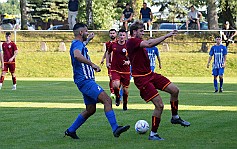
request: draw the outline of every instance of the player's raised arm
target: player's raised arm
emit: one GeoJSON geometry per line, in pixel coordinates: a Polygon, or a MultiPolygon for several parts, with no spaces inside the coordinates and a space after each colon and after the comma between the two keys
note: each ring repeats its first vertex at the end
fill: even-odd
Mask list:
{"type": "Polygon", "coordinates": [[[140,47],[146,48],[150,48],[151,47],[156,46],[167,38],[174,36],[179,32],[176,30],[174,30],[169,33],[165,35],[158,38],[153,39],[145,40],[140,43],[140,47]]]}

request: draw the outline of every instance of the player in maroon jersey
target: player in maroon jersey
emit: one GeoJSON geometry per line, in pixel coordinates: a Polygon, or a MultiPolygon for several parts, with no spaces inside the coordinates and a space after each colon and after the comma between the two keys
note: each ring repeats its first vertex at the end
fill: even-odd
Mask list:
{"type": "Polygon", "coordinates": [[[132,75],[134,78],[134,82],[137,87],[140,91],[141,97],[147,102],[152,101],[155,107],[154,111],[152,115],[152,127],[148,140],[165,140],[159,136],[157,132],[160,122],[162,113],[164,106],[162,99],[157,90],[158,89],[167,92],[171,95],[170,100],[172,114],[171,123],[174,124],[179,124],[183,126],[190,126],[190,123],[181,119],[178,114],[178,99],[179,89],[168,79],[160,74],[155,73],[151,71],[150,66],[150,61],[147,52],[144,48],[156,46],[167,38],[176,35],[177,31],[175,30],[161,37],[153,39],[146,40],[142,40],[142,36],[144,35],[144,26],[142,22],[137,21],[131,25],[130,29],[130,33],[132,37],[128,40],[126,45],[127,47],[129,60],[130,60],[132,68],[132,75]]]}
{"type": "Polygon", "coordinates": [[[9,70],[12,76],[13,85],[12,90],[16,90],[16,83],[15,66],[15,59],[17,55],[18,51],[18,50],[14,42],[12,41],[11,40],[11,34],[10,32],[6,32],[6,42],[5,42],[2,44],[3,56],[2,55],[3,61],[1,61],[2,65],[2,72],[0,80],[0,89],[2,88],[3,80],[4,82],[4,77],[8,71],[9,70]]]}
{"type": "Polygon", "coordinates": [[[123,93],[123,110],[127,111],[128,92],[128,87],[130,83],[130,61],[129,61],[127,56],[126,41],[127,37],[126,36],[126,32],[124,29],[120,29],[118,32],[118,40],[110,45],[106,59],[107,66],[110,66],[113,84],[113,87],[116,98],[116,106],[119,106],[120,102],[120,95],[119,90],[121,85],[122,85],[123,93]],[[112,61],[110,63],[110,57],[112,57],[112,61]]]}
{"type": "MultiPolygon", "coordinates": [[[[117,34],[117,33],[115,29],[110,29],[109,31],[110,41],[106,42],[105,45],[106,49],[102,58],[101,63],[103,66],[104,62],[105,57],[106,59],[106,54],[109,48],[111,43],[115,42],[117,39],[116,40],[117,34]]],[[[111,75],[110,66],[107,66],[109,79],[110,79],[109,84],[111,94],[110,95],[110,96],[113,100],[115,97],[113,88],[112,79],[111,75]]],[[[111,63],[111,58],[110,61],[111,63]]]]}

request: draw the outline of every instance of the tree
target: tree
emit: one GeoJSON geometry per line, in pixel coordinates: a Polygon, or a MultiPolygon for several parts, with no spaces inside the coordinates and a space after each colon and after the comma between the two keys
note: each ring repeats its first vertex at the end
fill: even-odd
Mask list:
{"type": "Polygon", "coordinates": [[[216,0],[207,0],[207,6],[208,6],[207,10],[207,14],[208,28],[211,29],[217,29],[219,28],[218,23],[217,9],[217,5],[216,0]]]}
{"type": "Polygon", "coordinates": [[[219,18],[219,22],[222,22],[229,21],[231,26],[236,26],[234,22],[235,19],[233,18],[237,18],[237,1],[235,0],[220,0],[220,6],[221,12],[219,13],[220,17],[219,18]]]}
{"type": "Polygon", "coordinates": [[[20,13],[20,4],[18,0],[8,0],[8,1],[4,3],[0,3],[0,14],[6,14],[4,13],[11,15],[19,15],[20,13]]]}
{"type": "Polygon", "coordinates": [[[20,4],[21,16],[21,29],[23,30],[27,30],[27,15],[26,4],[26,0],[20,0],[20,4]]]}
{"type": "Polygon", "coordinates": [[[93,22],[94,24],[93,19],[93,11],[92,4],[92,0],[86,0],[86,19],[87,25],[89,29],[94,29],[94,25],[93,22]]]}
{"type": "Polygon", "coordinates": [[[63,20],[67,19],[68,10],[67,5],[67,0],[28,0],[28,2],[27,6],[29,9],[28,13],[33,17],[31,18],[39,18],[42,20],[46,21],[51,20],[55,20],[55,19],[59,20],[63,20]]]}

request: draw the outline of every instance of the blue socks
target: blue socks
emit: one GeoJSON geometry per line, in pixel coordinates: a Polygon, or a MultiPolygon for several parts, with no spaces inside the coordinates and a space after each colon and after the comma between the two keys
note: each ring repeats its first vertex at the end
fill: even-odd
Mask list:
{"type": "Polygon", "coordinates": [[[113,110],[109,110],[111,111],[105,112],[105,114],[112,128],[113,133],[117,128],[118,126],[116,119],[115,114],[113,110]]]}
{"type": "Polygon", "coordinates": [[[77,118],[74,122],[70,127],[68,130],[70,132],[75,132],[86,120],[80,113],[77,118]]]}
{"type": "Polygon", "coordinates": [[[121,86],[120,91],[120,100],[122,100],[123,94],[123,88],[121,86]]]}
{"type": "Polygon", "coordinates": [[[214,79],[214,86],[215,90],[218,90],[218,83],[216,79],[214,79]]]}

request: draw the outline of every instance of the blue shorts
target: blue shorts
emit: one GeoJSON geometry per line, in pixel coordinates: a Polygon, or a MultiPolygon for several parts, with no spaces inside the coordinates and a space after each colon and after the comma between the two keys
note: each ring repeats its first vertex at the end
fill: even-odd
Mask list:
{"type": "Polygon", "coordinates": [[[150,67],[153,73],[155,70],[155,66],[150,66],[150,67]]]}
{"type": "Polygon", "coordinates": [[[82,83],[84,84],[82,86],[80,82],[80,87],[77,85],[78,88],[82,93],[84,100],[85,105],[94,104],[98,103],[98,97],[100,93],[104,91],[102,87],[101,87],[93,80],[92,80],[83,81],[86,83],[82,83]]]}
{"type": "Polygon", "coordinates": [[[145,23],[149,22],[150,21],[152,20],[149,18],[142,18],[142,22],[145,23]]]}
{"type": "Polygon", "coordinates": [[[212,70],[212,75],[215,76],[222,76],[224,73],[224,68],[217,68],[212,70]]]}

